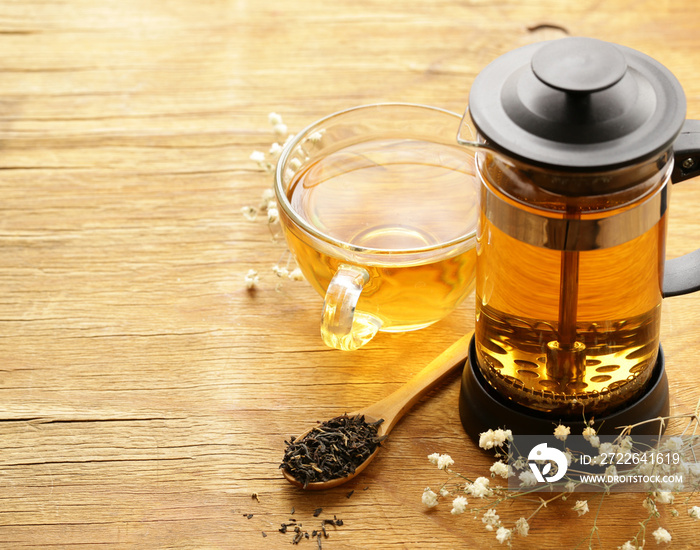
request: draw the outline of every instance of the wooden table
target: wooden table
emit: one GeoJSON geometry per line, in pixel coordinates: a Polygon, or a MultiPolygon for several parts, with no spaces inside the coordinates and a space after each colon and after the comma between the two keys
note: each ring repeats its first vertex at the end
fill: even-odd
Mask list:
{"type": "MultiPolygon", "coordinates": [[[[293,534],[277,531],[292,516],[311,532],[326,517],[343,519],[323,541],[323,548],[484,548],[500,545],[473,515],[451,516],[449,501],[430,511],[420,501],[425,486],[438,487],[445,477],[425,457],[434,452],[451,454],[457,471],[472,477],[486,474],[493,458],[476,447],[464,433],[457,414],[458,377],[434,391],[403,420],[367,472],[352,483],[324,493],[305,493],[290,486],[277,471],[286,440],[313,422],[369,404],[397,388],[444,348],[473,327],[473,303],[426,330],[400,335],[382,335],[358,353],[344,353],[323,347],[318,331],[321,298],[305,283],[277,277],[271,267],[288,265],[285,243],[268,228],[264,213],[251,222],[241,208],[257,205],[272,179],[250,157],[255,150],[266,152],[276,139],[267,115],[277,111],[292,133],[325,114],[354,105],[384,101],[419,102],[462,112],[473,77],[492,59],[520,45],[569,33],[614,41],[647,52],[675,72],[687,92],[689,118],[700,118],[700,30],[694,1],[525,2],[252,0],[7,0],[0,5],[0,536],[0,548],[176,548],[180,549],[289,548],[293,534]],[[255,290],[246,290],[245,277],[252,268],[259,276],[255,290]]],[[[700,294],[666,300],[662,332],[674,415],[692,412],[700,395],[700,298],[700,294]]],[[[532,520],[529,538],[515,538],[515,548],[586,548],[599,497],[590,496],[591,513],[579,518],[570,501],[552,503],[532,520]]],[[[597,520],[596,548],[614,548],[632,537],[645,516],[641,494],[608,496],[597,520]]],[[[670,257],[695,249],[700,231],[700,186],[692,182],[674,187],[667,252],[670,257]]],[[[700,531],[678,498],[680,517],[672,518],[667,505],[649,525],[647,545],[655,547],[650,531],[665,525],[679,549],[700,546],[700,531]]],[[[510,524],[536,507],[532,503],[503,506],[500,517],[510,524]]],[[[316,540],[301,540],[299,547],[315,548],[316,540]]]]}

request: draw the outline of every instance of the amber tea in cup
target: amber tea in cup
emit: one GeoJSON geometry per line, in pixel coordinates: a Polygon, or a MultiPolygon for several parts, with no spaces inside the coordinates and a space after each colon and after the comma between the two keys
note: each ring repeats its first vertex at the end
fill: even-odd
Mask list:
{"type": "Polygon", "coordinates": [[[414,330],[429,326],[453,311],[472,291],[476,258],[475,239],[477,204],[473,155],[455,143],[461,116],[435,108],[403,104],[362,106],[327,117],[298,134],[284,149],[277,167],[275,187],[287,243],[305,277],[325,299],[320,330],[325,344],[342,350],[354,350],[368,342],[378,331],[396,332],[414,330]]]}

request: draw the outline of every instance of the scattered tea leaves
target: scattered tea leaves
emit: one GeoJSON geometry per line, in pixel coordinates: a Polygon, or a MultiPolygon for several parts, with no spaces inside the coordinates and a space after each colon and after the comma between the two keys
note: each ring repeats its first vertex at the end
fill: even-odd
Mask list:
{"type": "Polygon", "coordinates": [[[327,481],[348,476],[354,473],[357,467],[365,461],[377,448],[386,437],[377,435],[379,426],[383,419],[370,423],[366,422],[363,415],[352,416],[342,415],[325,422],[314,428],[302,438],[298,439],[292,437],[289,442],[285,441],[287,446],[281,467],[305,487],[310,483],[327,481]]]}
{"type": "MultiPolygon", "coordinates": [[[[321,519],[320,529],[315,529],[310,532],[302,528],[302,524],[293,519],[286,523],[282,523],[278,531],[283,534],[289,533],[293,533],[291,544],[298,545],[302,540],[316,539],[318,549],[322,549],[322,539],[329,536],[328,532],[326,528],[327,525],[335,527],[341,526],[345,523],[334,515],[332,519],[321,519]]],[[[317,511],[322,509],[318,509],[314,511],[314,517],[318,517],[317,511]]]]}
{"type": "Polygon", "coordinates": [[[341,526],[343,525],[343,520],[337,518],[334,514],[334,516],[333,520],[327,519],[322,520],[323,525],[330,524],[328,525],[341,526]]]}

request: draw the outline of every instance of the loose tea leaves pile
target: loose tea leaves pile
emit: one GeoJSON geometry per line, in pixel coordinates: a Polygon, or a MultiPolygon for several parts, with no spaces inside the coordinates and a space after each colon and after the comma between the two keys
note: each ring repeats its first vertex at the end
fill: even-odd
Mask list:
{"type": "Polygon", "coordinates": [[[309,483],[328,481],[353,474],[358,466],[364,462],[380,445],[387,436],[378,436],[378,428],[383,419],[368,424],[363,415],[352,416],[342,415],[321,423],[300,439],[292,438],[288,442],[283,461],[280,467],[302,484],[305,489],[309,483]]]}

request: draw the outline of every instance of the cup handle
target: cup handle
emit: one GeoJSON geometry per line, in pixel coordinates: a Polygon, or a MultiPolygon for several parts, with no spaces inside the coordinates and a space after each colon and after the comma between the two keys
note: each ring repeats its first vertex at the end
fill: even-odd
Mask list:
{"type": "Polygon", "coordinates": [[[326,292],[321,323],[321,333],[324,343],[330,347],[346,351],[356,350],[366,344],[375,336],[382,324],[381,320],[370,314],[356,310],[357,303],[364,286],[369,280],[369,273],[364,269],[356,266],[341,264],[332,279],[326,292]]]}
{"type": "MultiPolygon", "coordinates": [[[[686,120],[678,137],[674,143],[674,170],[672,174],[672,182],[676,183],[700,175],[700,120],[686,120]]],[[[685,294],[700,290],[700,249],[665,262],[663,286],[663,296],[667,297],[685,294]]]]}

